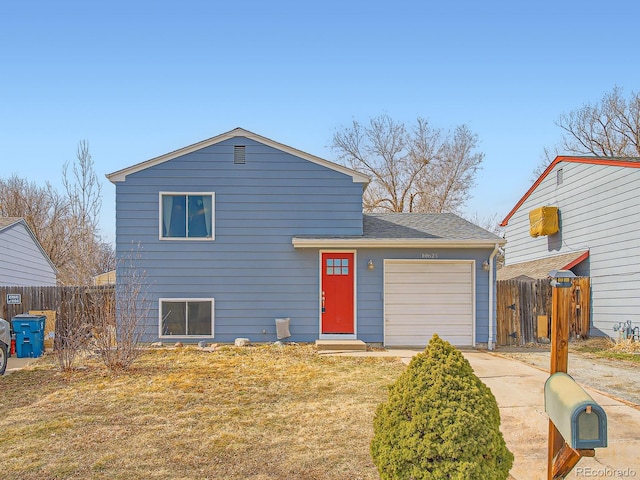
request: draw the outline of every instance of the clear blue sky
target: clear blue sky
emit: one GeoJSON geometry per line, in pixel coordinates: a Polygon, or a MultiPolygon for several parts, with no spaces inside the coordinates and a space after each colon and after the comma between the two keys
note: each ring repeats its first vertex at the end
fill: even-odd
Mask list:
{"type": "Polygon", "coordinates": [[[242,1],[40,1],[3,1],[0,7],[0,174],[4,179],[14,173],[43,185],[48,179],[59,189],[63,162],[74,159],[78,141],[87,140],[103,186],[102,235],[111,242],[115,235],[115,188],[103,175],[222,133],[238,126],[329,160],[336,159],[329,147],[335,129],[384,113],[399,121],[412,122],[418,115],[447,130],[465,122],[480,137],[480,149],[486,156],[466,213],[503,218],[531,185],[532,174],[544,148],[556,145],[562,132],[554,123],[559,115],[601,98],[617,84],[625,95],[640,90],[638,43],[640,3],[634,1],[448,1],[242,1]]]}

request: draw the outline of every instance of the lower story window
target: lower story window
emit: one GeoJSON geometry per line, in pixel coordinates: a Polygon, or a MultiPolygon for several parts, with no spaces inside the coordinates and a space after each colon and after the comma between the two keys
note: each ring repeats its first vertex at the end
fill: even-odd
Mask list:
{"type": "Polygon", "coordinates": [[[195,336],[200,337],[204,336],[211,337],[214,335],[213,328],[214,322],[213,309],[214,299],[160,299],[160,336],[165,337],[177,336],[182,337],[195,336]]]}

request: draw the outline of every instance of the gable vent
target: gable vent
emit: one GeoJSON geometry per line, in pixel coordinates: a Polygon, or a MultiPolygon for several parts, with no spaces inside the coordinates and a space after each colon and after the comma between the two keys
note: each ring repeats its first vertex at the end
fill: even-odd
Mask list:
{"type": "Polygon", "coordinates": [[[234,164],[245,164],[246,162],[245,146],[234,146],[234,164]]]}

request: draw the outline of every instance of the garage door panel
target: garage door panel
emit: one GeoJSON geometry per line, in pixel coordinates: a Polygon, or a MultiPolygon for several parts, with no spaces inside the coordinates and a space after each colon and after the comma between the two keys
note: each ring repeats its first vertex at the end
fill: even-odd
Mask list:
{"type": "Polygon", "coordinates": [[[467,304],[471,304],[470,297],[471,292],[464,292],[462,293],[444,293],[434,298],[430,298],[425,295],[406,294],[402,293],[394,294],[392,298],[389,302],[389,305],[403,305],[407,304],[420,305],[431,305],[435,304],[448,305],[453,305],[462,303],[467,304]]]}
{"type": "Polygon", "coordinates": [[[391,273],[387,272],[387,278],[391,280],[393,284],[404,284],[411,285],[416,283],[431,284],[466,284],[464,278],[468,272],[462,272],[454,273],[450,272],[446,273],[419,272],[403,273],[391,273]],[[424,275],[430,275],[427,277],[424,275]]]}
{"type": "Polygon", "coordinates": [[[396,346],[425,346],[435,333],[455,345],[473,345],[473,329],[474,309],[473,266],[472,262],[412,261],[393,261],[385,262],[384,300],[385,304],[385,345],[396,346]]]}
{"type": "Polygon", "coordinates": [[[453,304],[432,304],[427,307],[423,304],[399,304],[387,305],[386,312],[386,316],[393,316],[404,315],[411,316],[432,315],[444,316],[455,315],[468,315],[470,308],[469,302],[453,304]]]}
{"type": "Polygon", "coordinates": [[[437,315],[438,320],[434,321],[434,315],[411,315],[399,314],[393,317],[393,322],[386,321],[387,331],[392,332],[396,331],[396,329],[406,326],[414,326],[427,325],[434,328],[445,327],[450,325],[463,326],[469,324],[468,314],[464,312],[458,314],[443,314],[437,315]]]}
{"type": "Polygon", "coordinates": [[[468,336],[460,333],[448,330],[431,330],[427,331],[421,332],[415,334],[401,335],[395,335],[389,339],[390,344],[396,346],[419,347],[426,347],[434,334],[438,334],[439,337],[445,339],[453,345],[469,346],[468,340],[468,336]]]}
{"type": "Polygon", "coordinates": [[[456,284],[448,283],[419,283],[413,282],[402,284],[394,283],[388,285],[388,289],[386,289],[384,293],[397,294],[435,295],[445,294],[451,292],[452,288],[452,285],[456,285],[456,292],[471,293],[471,286],[467,283],[460,283],[456,284]]]}
{"type": "Polygon", "coordinates": [[[467,273],[469,270],[468,264],[462,263],[437,262],[426,264],[421,264],[418,262],[412,261],[408,261],[405,263],[388,263],[385,271],[388,273],[417,273],[421,274],[426,272],[434,274],[445,275],[453,273],[467,273]]]}
{"type": "Polygon", "coordinates": [[[392,346],[403,346],[401,347],[422,346],[428,344],[435,333],[441,338],[457,346],[469,346],[468,341],[468,336],[464,334],[464,332],[449,330],[435,329],[424,329],[420,331],[398,334],[393,336],[394,342],[392,346]]]}
{"type": "Polygon", "coordinates": [[[463,316],[441,317],[441,325],[427,324],[428,318],[413,317],[399,320],[404,323],[394,324],[391,326],[387,325],[387,332],[392,336],[398,334],[408,334],[412,331],[420,331],[421,329],[438,330],[457,330],[461,329],[468,335],[468,320],[463,316]]]}

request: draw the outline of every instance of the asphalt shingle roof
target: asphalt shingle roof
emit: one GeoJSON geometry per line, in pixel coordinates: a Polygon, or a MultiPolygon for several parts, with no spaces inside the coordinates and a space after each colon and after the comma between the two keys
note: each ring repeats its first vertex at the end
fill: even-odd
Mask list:
{"type": "Polygon", "coordinates": [[[550,271],[564,269],[589,252],[585,251],[579,251],[566,254],[552,256],[541,259],[505,266],[497,271],[497,280],[509,280],[523,277],[527,277],[533,279],[544,279],[548,277],[550,271]]]}
{"type": "Polygon", "coordinates": [[[454,214],[449,213],[433,214],[411,213],[381,213],[377,214],[365,214],[363,219],[364,239],[428,239],[461,240],[502,240],[500,237],[454,214]]]}

